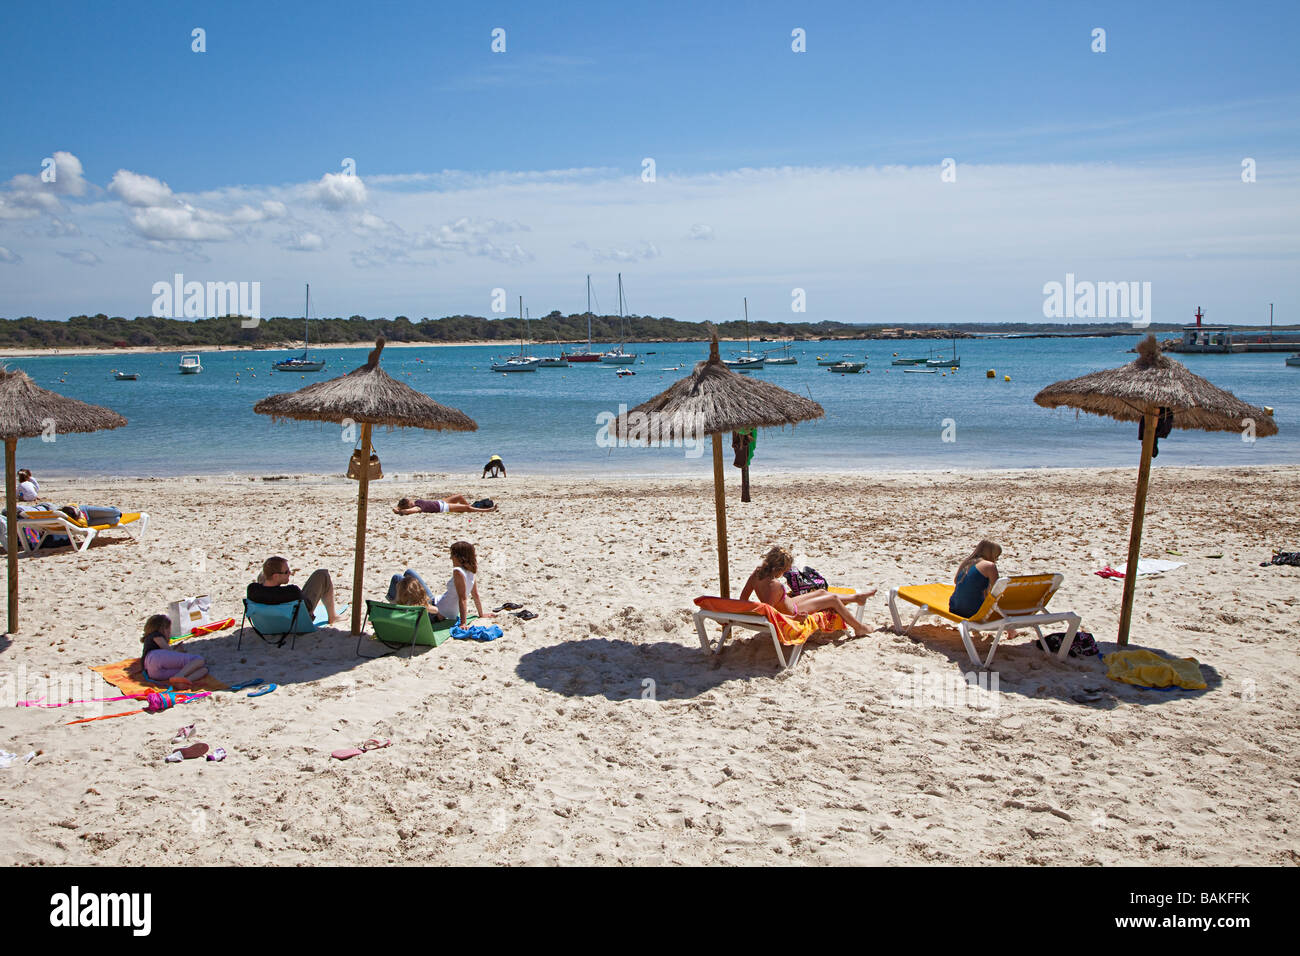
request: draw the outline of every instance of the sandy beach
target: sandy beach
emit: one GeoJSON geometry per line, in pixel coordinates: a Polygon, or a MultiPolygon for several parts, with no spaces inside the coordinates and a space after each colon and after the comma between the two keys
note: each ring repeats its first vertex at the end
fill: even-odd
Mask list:
{"type": "Polygon", "coordinates": [[[143,545],[111,532],[82,555],[65,548],[20,560],[21,631],[0,641],[1,750],[40,756],[0,771],[0,863],[133,865],[177,853],[194,863],[255,865],[436,863],[1285,864],[1300,862],[1300,777],[1293,758],[1300,746],[1300,568],[1259,565],[1274,550],[1300,546],[1300,467],[1155,469],[1142,556],[1187,562],[1183,568],[1138,580],[1132,643],[1200,661],[1208,690],[1163,692],[1110,681],[1097,658],[1050,660],[1024,635],[1001,646],[992,668],[998,691],[978,698],[948,692],[972,668],[954,629],[929,625],[909,637],[889,632],[888,588],[945,579],[981,536],[1003,543],[1002,573],[1061,571],[1066,580],[1052,607],[1077,610],[1106,653],[1116,634],[1122,584],[1091,572],[1124,561],[1135,481],[1133,469],[754,476],[753,502],[740,503],[735,469],[727,468],[733,590],[771,544],[782,544],[837,585],[880,588],[865,610],[871,636],[817,639],[791,671],[781,673],[768,637],[738,637],[715,659],[700,649],[690,617],[694,596],[718,591],[710,473],[683,479],[483,479],[462,472],[372,485],[365,595],[350,594],[356,486],[342,479],[264,481],[244,478],[42,482],[43,497],[150,511],[153,523],[143,545]],[[128,702],[46,709],[11,706],[63,685],[100,697],[117,693],[87,668],[139,654],[141,623],[179,596],[210,594],[217,617],[234,616],[263,556],[286,554],[301,580],[316,566],[330,568],[345,600],[382,597],[391,573],[414,566],[440,591],[449,574],[447,546],[458,538],[477,543],[484,605],[518,602],[540,615],[528,623],[503,615],[504,637],[363,661],[344,625],[276,649],[232,629],[188,644],[226,684],[262,677],[280,686],[262,698],[227,691],[174,710],[66,726],[71,718],[132,709],[128,702]],[[497,514],[396,516],[389,509],[399,495],[459,493],[498,500],[497,514]],[[187,723],[227,760],[163,763],[176,728],[187,723]],[[339,762],[330,751],[385,737],[393,746],[339,762]]]}

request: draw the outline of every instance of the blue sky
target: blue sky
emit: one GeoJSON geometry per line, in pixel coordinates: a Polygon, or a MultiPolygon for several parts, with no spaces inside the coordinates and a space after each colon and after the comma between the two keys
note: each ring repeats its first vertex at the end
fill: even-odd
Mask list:
{"type": "Polygon", "coordinates": [[[0,184],[0,315],[60,318],[83,311],[147,314],[152,282],[180,271],[195,279],[262,281],[265,314],[296,313],[302,283],[310,280],[329,314],[485,314],[493,287],[524,295],[534,312],[581,309],[587,271],[612,303],[613,271],[623,270],[634,311],[693,319],[727,317],[746,293],[763,317],[896,321],[1041,320],[1042,285],[1071,271],[1088,279],[1153,281],[1158,321],[1179,320],[1190,303],[1231,321],[1263,299],[1299,322],[1300,134],[1299,4],[1206,4],[851,4],[206,4],[170,3],[8,5],[0,16],[0,80],[6,93],[0,184]],[[59,151],[60,187],[30,180],[59,151]],[[329,182],[350,156],[361,185],[329,182]],[[790,313],[791,288],[807,289],[808,313],[790,313]],[[957,182],[940,183],[939,162],[956,159],[957,182]],[[1257,182],[1241,183],[1243,158],[1256,160],[1257,182]],[[807,53],[791,51],[793,28],[806,30],[807,53]],[[206,53],[191,51],[193,27],[205,29],[206,53]],[[506,30],[506,53],[490,51],[495,27],[506,30]],[[656,182],[641,181],[643,158],[655,159],[656,182]],[[1096,27],[1106,30],[1104,54],[1091,51],[1096,27]]]}

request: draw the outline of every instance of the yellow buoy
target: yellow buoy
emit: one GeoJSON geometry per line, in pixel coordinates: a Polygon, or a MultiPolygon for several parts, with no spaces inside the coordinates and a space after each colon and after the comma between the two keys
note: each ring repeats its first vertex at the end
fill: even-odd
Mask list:
{"type": "Polygon", "coordinates": [[[1004,381],[1006,382],[1010,382],[1011,380],[1009,375],[1004,375],[1004,381]]]}

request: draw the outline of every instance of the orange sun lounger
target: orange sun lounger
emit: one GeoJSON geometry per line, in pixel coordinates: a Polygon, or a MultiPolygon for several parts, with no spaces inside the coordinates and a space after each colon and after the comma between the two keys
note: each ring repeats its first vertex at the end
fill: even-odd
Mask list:
{"type": "MultiPolygon", "coordinates": [[[[694,602],[700,609],[692,615],[702,648],[713,654],[720,653],[735,626],[770,634],[782,669],[792,668],[797,661],[808,638],[819,631],[827,633],[845,629],[846,625],[837,612],[829,611],[814,612],[801,619],[790,617],[761,602],[732,600],[715,597],[699,597],[694,602]],[[705,627],[706,619],[722,624],[722,633],[716,643],[709,640],[705,627]],[[788,660],[783,648],[792,647],[788,660]]],[[[853,590],[844,588],[829,588],[832,593],[853,594],[853,590]]],[[[865,607],[859,606],[855,615],[860,623],[865,607]]]]}
{"type": "Polygon", "coordinates": [[[1061,574],[1040,574],[997,578],[980,608],[968,619],[948,611],[949,600],[954,590],[954,585],[940,583],[906,586],[891,589],[888,602],[895,629],[907,635],[920,617],[926,614],[934,614],[958,625],[963,643],[971,660],[978,667],[988,669],[1005,630],[1023,627],[1032,628],[1037,634],[1040,647],[1049,653],[1039,625],[1056,622],[1066,622],[1069,629],[1056,656],[1063,661],[1067,656],[1080,622],[1080,616],[1072,612],[1048,612],[1046,606],[1063,581],[1061,574]],[[980,631],[994,631],[993,641],[986,658],[982,662],[970,635],[980,631]],[[902,624],[897,606],[898,598],[916,606],[918,610],[906,627],[902,624]]]}

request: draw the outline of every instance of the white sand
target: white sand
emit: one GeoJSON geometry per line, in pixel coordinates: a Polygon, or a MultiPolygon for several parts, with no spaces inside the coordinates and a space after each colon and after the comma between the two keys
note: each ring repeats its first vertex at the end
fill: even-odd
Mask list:
{"type": "MultiPolygon", "coordinates": [[[[181,851],[200,864],[670,862],[1295,864],[1300,713],[1298,568],[1258,566],[1274,548],[1300,548],[1300,467],[1155,470],[1143,556],[1179,551],[1187,566],[1138,583],[1133,643],[1200,659],[1210,686],[1204,693],[1142,690],[1108,680],[1098,659],[1050,661],[1023,636],[998,650],[996,712],[933,699],[944,682],[973,670],[954,632],[928,627],[918,641],[886,632],[811,646],[792,673],[779,674],[768,638],[739,639],[715,660],[700,650],[690,621],[691,599],[718,587],[710,478],[607,481],[434,476],[373,486],[366,594],[380,598],[391,573],[410,564],[441,587],[448,576],[447,545],[461,537],[478,543],[484,603],[522,602],[542,616],[530,623],[504,618],[505,638],[362,661],[345,629],[300,638],[295,649],[266,647],[251,632],[238,651],[233,630],[191,644],[226,682],[265,677],[280,689],[258,699],[227,693],[159,715],[144,714],[67,727],[90,707],[1,709],[0,749],[40,757],[0,772],[0,863],[135,864],[181,851]],[[456,492],[499,499],[498,515],[396,517],[388,509],[399,495],[456,492]],[[231,754],[223,763],[163,764],[175,728],[193,721],[202,740],[231,754]],[[339,763],[328,753],[378,735],[394,746],[339,763]]],[[[1067,581],[1052,606],[1078,610],[1106,651],[1115,635],[1122,584],[1090,573],[1124,561],[1135,471],[905,474],[851,477],[754,477],[754,502],[743,506],[728,468],[733,588],[771,543],[784,543],[837,583],[879,587],[867,620],[884,627],[888,586],[944,579],[981,535],[1004,543],[1003,572],[1061,570],[1067,581]]],[[[324,564],[350,593],[355,484],[184,479],[42,486],[50,498],[149,509],[155,522],[143,548],[126,538],[21,560],[21,632],[0,643],[0,692],[25,669],[29,697],[42,677],[79,679],[87,667],[138,654],[140,624],[174,597],[209,592],[220,615],[239,617],[241,595],[262,557],[279,550],[300,570],[324,564]]],[[[97,679],[84,690],[116,693],[97,679]]]]}

